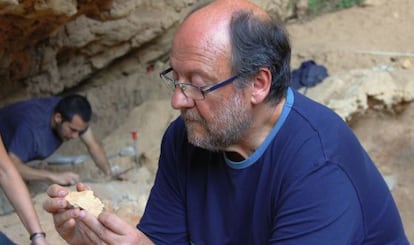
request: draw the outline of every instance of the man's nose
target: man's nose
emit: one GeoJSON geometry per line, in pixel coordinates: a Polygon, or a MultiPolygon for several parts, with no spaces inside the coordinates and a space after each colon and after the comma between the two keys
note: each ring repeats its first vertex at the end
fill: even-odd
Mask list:
{"type": "Polygon", "coordinates": [[[184,93],[180,87],[178,85],[174,90],[171,100],[171,106],[175,109],[180,110],[178,109],[189,108],[194,107],[195,103],[193,99],[186,97],[184,93]]]}

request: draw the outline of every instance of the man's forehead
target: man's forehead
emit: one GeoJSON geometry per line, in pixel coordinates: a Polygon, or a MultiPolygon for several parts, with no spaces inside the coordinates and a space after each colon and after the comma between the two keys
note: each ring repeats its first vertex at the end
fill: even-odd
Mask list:
{"type": "Polygon", "coordinates": [[[84,128],[88,126],[88,122],[85,122],[79,115],[75,114],[72,118],[72,119],[69,123],[71,128],[83,130],[84,128]]]}
{"type": "Polygon", "coordinates": [[[227,41],[229,34],[229,28],[230,18],[221,18],[221,19],[208,15],[205,17],[202,15],[194,15],[194,16],[185,21],[179,28],[175,34],[173,46],[184,45],[184,44],[203,45],[214,44],[218,41],[227,41]]]}
{"type": "MultiPolygon", "coordinates": [[[[198,15],[190,19],[178,29],[174,37],[171,53],[171,61],[176,60],[185,62],[189,59],[194,59],[193,61],[204,63],[210,63],[214,62],[221,57],[229,57],[230,51],[230,40],[228,24],[226,21],[218,20],[204,19],[202,15],[198,15]]],[[[207,17],[211,19],[211,16],[207,17]]]]}

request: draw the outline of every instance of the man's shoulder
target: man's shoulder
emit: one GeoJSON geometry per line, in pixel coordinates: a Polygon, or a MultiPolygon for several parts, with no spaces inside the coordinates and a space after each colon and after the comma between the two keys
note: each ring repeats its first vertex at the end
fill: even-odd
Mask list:
{"type": "Polygon", "coordinates": [[[49,118],[52,114],[55,107],[59,100],[59,97],[49,97],[45,98],[34,98],[27,100],[22,101],[11,104],[5,107],[0,110],[0,117],[6,118],[9,126],[14,125],[14,127],[20,127],[24,125],[30,128],[37,128],[49,125],[50,120],[49,118]]]}
{"type": "Polygon", "coordinates": [[[60,97],[43,97],[39,98],[34,98],[26,101],[24,105],[25,108],[37,111],[42,115],[44,114],[42,113],[48,113],[54,109],[57,104],[60,100],[60,97]]]}
{"type": "Polygon", "coordinates": [[[58,103],[61,99],[61,97],[56,96],[52,96],[50,97],[44,97],[34,98],[27,101],[29,103],[36,104],[40,103],[41,104],[54,104],[58,103]]]}
{"type": "Polygon", "coordinates": [[[40,97],[32,98],[11,103],[4,106],[3,108],[17,108],[21,109],[28,108],[37,107],[42,105],[46,105],[53,106],[59,102],[61,98],[56,96],[51,96],[53,97],[40,97]]]}

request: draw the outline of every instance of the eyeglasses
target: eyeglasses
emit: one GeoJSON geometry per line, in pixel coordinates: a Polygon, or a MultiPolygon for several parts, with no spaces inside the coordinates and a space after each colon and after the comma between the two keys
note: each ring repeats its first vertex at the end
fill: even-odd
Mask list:
{"type": "Polygon", "coordinates": [[[205,98],[205,94],[206,94],[220,88],[233,82],[240,75],[236,75],[224,81],[218,83],[212,86],[207,86],[199,87],[194,85],[190,83],[180,83],[175,79],[167,75],[169,73],[173,71],[173,68],[170,67],[160,73],[160,77],[173,89],[179,87],[183,94],[188,98],[196,100],[202,100],[205,98]]]}

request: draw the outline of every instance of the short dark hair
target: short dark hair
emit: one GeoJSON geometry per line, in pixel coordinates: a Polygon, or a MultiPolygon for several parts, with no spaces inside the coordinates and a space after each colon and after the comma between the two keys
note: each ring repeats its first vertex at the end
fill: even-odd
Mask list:
{"type": "Polygon", "coordinates": [[[92,112],[91,106],[88,100],[84,96],[76,94],[72,94],[74,95],[69,95],[64,97],[60,100],[56,106],[54,111],[55,113],[59,113],[62,115],[63,121],[72,121],[73,117],[76,115],[80,116],[84,122],[89,122],[91,118],[92,112]]]}
{"type": "Polygon", "coordinates": [[[290,83],[291,75],[290,67],[291,49],[288,35],[283,25],[279,22],[270,18],[265,18],[255,15],[251,12],[247,11],[239,11],[234,13],[230,24],[231,52],[232,52],[231,63],[233,72],[240,75],[241,84],[257,74],[261,68],[265,67],[269,69],[272,75],[272,82],[270,92],[266,98],[266,102],[278,104],[285,94],[290,83]]]}

